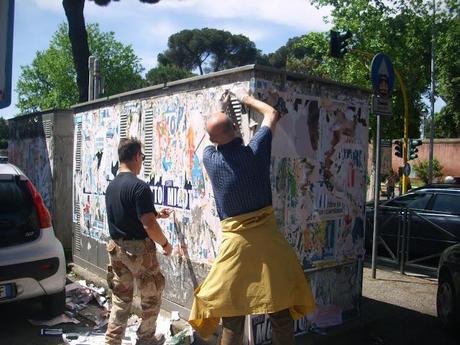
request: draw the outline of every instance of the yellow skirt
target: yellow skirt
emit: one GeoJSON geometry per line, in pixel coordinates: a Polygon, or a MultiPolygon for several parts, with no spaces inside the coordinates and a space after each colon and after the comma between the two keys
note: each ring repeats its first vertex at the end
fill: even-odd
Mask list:
{"type": "Polygon", "coordinates": [[[277,228],[273,207],[267,207],[260,210],[225,219],[221,222],[222,230],[222,241],[219,254],[214,263],[206,279],[195,291],[193,304],[189,318],[189,322],[201,337],[207,338],[212,335],[219,323],[221,317],[227,317],[254,314],[273,313],[285,309],[289,309],[293,319],[298,319],[314,311],[315,305],[309,282],[305,276],[294,250],[277,228]]]}

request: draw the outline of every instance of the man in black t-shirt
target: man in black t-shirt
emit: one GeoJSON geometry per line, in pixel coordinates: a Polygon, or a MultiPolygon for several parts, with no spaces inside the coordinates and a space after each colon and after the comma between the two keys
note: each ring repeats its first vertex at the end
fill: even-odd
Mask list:
{"type": "Polygon", "coordinates": [[[165,279],[161,272],[157,258],[155,242],[162,246],[165,255],[171,255],[172,248],[155,218],[168,218],[170,210],[165,209],[157,213],[154,206],[151,190],[147,184],[136,177],[140,172],[144,158],[141,142],[134,138],[121,140],[118,149],[120,165],[119,173],[114,180],[110,182],[105,195],[109,230],[111,239],[107,245],[110,263],[108,270],[108,283],[112,291],[112,307],[105,339],[105,345],[121,345],[131,309],[134,281],[135,280],[141,297],[142,321],[137,331],[138,340],[137,345],[162,345],[165,340],[163,335],[155,335],[157,318],[160,310],[161,300],[161,294],[165,285],[165,279]]]}

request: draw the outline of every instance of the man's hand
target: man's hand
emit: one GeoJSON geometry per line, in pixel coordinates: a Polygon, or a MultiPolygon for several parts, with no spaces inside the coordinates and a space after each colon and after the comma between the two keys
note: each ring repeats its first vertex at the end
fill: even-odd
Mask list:
{"type": "Polygon", "coordinates": [[[167,256],[170,256],[172,252],[173,249],[171,245],[168,240],[166,247],[162,247],[163,251],[163,254],[167,256]]]}
{"type": "Polygon", "coordinates": [[[173,213],[171,212],[175,212],[171,209],[163,209],[159,211],[156,217],[157,219],[160,218],[167,218],[173,213]]]}
{"type": "Polygon", "coordinates": [[[245,101],[250,95],[247,89],[243,87],[241,87],[232,92],[235,97],[236,97],[238,101],[244,104],[246,104],[245,101]]]}
{"type": "Polygon", "coordinates": [[[219,111],[225,113],[228,107],[230,100],[230,94],[229,90],[226,90],[222,95],[219,101],[219,111]]]}

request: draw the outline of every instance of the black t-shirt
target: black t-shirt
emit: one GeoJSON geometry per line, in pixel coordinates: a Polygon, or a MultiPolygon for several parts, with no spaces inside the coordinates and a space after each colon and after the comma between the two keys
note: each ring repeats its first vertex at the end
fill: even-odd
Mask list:
{"type": "Polygon", "coordinates": [[[147,234],[140,220],[142,215],[151,212],[156,213],[153,201],[152,193],[148,185],[133,174],[128,172],[120,172],[114,180],[110,182],[105,194],[109,232],[112,239],[124,239],[128,240],[139,239],[145,239],[147,234]]]}

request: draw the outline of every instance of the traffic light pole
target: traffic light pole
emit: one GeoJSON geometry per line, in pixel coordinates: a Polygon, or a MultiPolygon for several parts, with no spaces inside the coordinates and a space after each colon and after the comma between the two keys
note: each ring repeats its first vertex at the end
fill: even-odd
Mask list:
{"type": "Polygon", "coordinates": [[[372,260],[371,268],[372,270],[372,278],[375,279],[376,277],[376,265],[378,245],[378,217],[379,211],[380,189],[380,175],[381,157],[380,153],[381,149],[381,115],[376,115],[377,120],[376,139],[375,145],[376,145],[375,171],[374,192],[374,212],[373,227],[372,260]]]}
{"type": "MultiPolygon", "coordinates": [[[[395,74],[397,78],[401,88],[403,98],[404,108],[404,134],[403,157],[403,161],[404,167],[408,161],[409,141],[409,110],[407,93],[405,85],[401,76],[398,70],[394,67],[395,74]]],[[[407,176],[403,173],[402,180],[402,192],[404,195],[407,191],[407,176]]]]}

